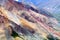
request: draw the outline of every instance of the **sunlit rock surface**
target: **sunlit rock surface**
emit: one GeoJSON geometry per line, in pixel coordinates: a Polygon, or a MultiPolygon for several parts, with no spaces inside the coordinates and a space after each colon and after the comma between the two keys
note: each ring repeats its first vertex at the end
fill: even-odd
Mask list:
{"type": "Polygon", "coordinates": [[[43,9],[38,9],[35,7],[32,6],[34,5],[30,5],[19,2],[17,2],[13,0],[0,0],[0,40],[59,40],[60,38],[60,28],[59,30],[60,26],[58,25],[59,23],[58,22],[54,17],[54,16],[47,11],[43,9]]]}

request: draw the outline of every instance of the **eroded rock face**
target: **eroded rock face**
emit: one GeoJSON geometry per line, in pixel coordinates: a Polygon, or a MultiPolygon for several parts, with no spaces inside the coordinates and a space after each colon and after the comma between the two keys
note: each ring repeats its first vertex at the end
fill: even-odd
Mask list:
{"type": "Polygon", "coordinates": [[[2,6],[0,7],[0,30],[1,31],[0,34],[1,34],[1,38],[0,39],[3,40],[2,38],[4,38],[5,40],[13,40],[14,38],[11,35],[13,33],[12,30],[15,31],[20,36],[15,38],[15,40],[22,40],[19,37],[21,37],[22,39],[24,39],[24,40],[44,40],[45,37],[47,39],[46,37],[48,34],[53,34],[54,36],[56,36],[56,37],[60,37],[60,31],[59,32],[54,29],[53,29],[54,26],[53,26],[53,24],[56,25],[56,23],[59,23],[57,22],[58,21],[52,18],[52,17],[47,17],[47,16],[39,13],[38,10],[35,9],[32,7],[32,8],[28,8],[26,9],[25,7],[26,7],[25,4],[17,2],[13,0],[7,0],[7,1],[0,0],[0,5],[2,6]],[[52,21],[51,19],[53,19],[52,21]],[[29,9],[27,10],[27,9],[29,9]],[[37,11],[35,12],[35,11],[37,11]],[[54,21],[55,20],[55,21],[54,21]]]}
{"type": "Polygon", "coordinates": [[[2,13],[0,13],[0,40],[7,40],[11,40],[11,32],[12,34],[11,28],[9,28],[9,26],[8,19],[4,17],[2,13]],[[9,39],[9,38],[10,38],[10,39],[9,39]]]}

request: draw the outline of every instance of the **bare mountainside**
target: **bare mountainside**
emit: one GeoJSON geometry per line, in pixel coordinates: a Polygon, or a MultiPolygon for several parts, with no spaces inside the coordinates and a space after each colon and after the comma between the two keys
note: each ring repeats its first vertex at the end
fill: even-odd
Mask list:
{"type": "Polygon", "coordinates": [[[43,9],[44,10],[40,9],[40,10],[35,7],[33,6],[35,5],[30,6],[32,5],[25,4],[21,2],[19,2],[12,0],[0,0],[0,33],[1,37],[0,35],[0,40],[59,40],[60,38],[60,30],[58,25],[58,21],[52,16],[54,15],[52,15],[47,11],[43,9]]]}

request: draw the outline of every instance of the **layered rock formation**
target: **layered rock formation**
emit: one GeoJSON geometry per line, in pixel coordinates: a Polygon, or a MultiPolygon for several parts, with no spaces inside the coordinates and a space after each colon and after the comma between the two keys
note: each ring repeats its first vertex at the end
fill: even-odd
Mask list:
{"type": "MultiPolygon", "coordinates": [[[[1,14],[0,19],[0,25],[1,23],[0,27],[3,29],[0,29],[0,30],[4,31],[3,35],[4,34],[6,38],[4,39],[8,40],[47,40],[52,37],[48,36],[51,35],[53,38],[53,40],[56,40],[60,38],[60,30],[57,28],[58,24],[57,26],[58,22],[51,14],[49,17],[48,13],[49,15],[49,11],[47,14],[44,12],[34,8],[35,7],[33,7],[29,5],[24,4],[20,2],[17,2],[13,0],[0,0],[0,16],[1,14]],[[16,38],[12,37],[13,31],[17,32],[16,33],[17,35],[18,33],[18,37],[14,37],[16,38]],[[56,27],[56,28],[55,29],[55,27],[56,27]],[[20,39],[20,38],[21,38],[22,39],[20,39]]],[[[0,39],[2,40],[2,38],[0,39]]],[[[2,32],[1,31],[1,33],[2,33],[2,32]]],[[[14,33],[14,34],[15,34],[15,33],[14,33]]]]}

